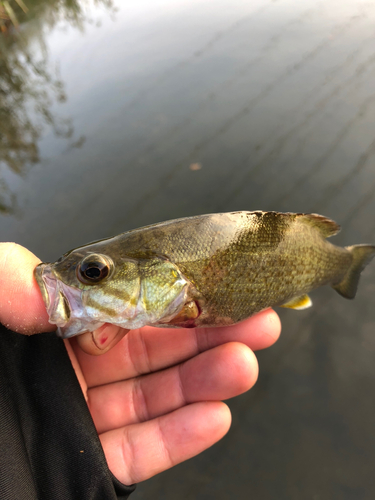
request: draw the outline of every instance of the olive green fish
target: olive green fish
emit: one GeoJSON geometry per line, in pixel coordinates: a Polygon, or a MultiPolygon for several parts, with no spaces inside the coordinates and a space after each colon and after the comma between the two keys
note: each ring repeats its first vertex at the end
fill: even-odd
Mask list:
{"type": "Polygon", "coordinates": [[[129,329],[150,325],[161,327],[189,327],[220,326],[234,324],[268,307],[279,306],[301,309],[311,306],[311,301],[307,294],[312,289],[328,284],[346,298],[354,298],[361,271],[375,255],[375,245],[358,245],[342,248],[331,244],[325,240],[339,231],[339,226],[333,221],[318,214],[299,214],[255,211],[212,214],[173,220],[126,232],[115,237],[91,243],[68,252],[53,264],[43,263],[36,267],[35,274],[52,324],[57,324],[59,336],[66,338],[96,329],[106,322],[129,329]]]}

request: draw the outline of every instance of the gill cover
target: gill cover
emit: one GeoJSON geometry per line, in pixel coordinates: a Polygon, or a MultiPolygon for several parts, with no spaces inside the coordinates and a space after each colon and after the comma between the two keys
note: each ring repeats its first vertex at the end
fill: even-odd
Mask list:
{"type": "Polygon", "coordinates": [[[57,335],[67,338],[89,331],[93,331],[107,322],[127,329],[133,329],[161,322],[167,322],[183,308],[187,299],[187,292],[190,284],[175,265],[166,259],[159,257],[147,259],[123,259],[115,265],[109,257],[101,254],[88,254],[79,261],[73,259],[71,265],[63,260],[52,264],[40,264],[34,272],[42,293],[49,317],[49,321],[57,326],[57,335]]]}

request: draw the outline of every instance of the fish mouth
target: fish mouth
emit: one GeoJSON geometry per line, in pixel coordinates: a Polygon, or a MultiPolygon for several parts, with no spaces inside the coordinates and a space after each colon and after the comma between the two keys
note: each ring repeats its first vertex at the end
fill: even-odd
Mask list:
{"type": "Polygon", "coordinates": [[[35,278],[39,286],[47,311],[49,318],[49,323],[57,327],[57,335],[62,338],[69,338],[78,335],[87,331],[92,331],[102,326],[103,322],[94,321],[85,314],[85,309],[82,304],[82,296],[83,292],[79,289],[64,283],[53,271],[53,265],[46,263],[41,263],[35,268],[34,273],[35,278]]]}
{"type": "Polygon", "coordinates": [[[65,330],[75,315],[75,311],[79,308],[81,301],[81,291],[65,284],[55,275],[50,264],[46,263],[42,263],[35,268],[34,275],[41,291],[42,297],[46,307],[49,318],[49,323],[57,326],[57,332],[59,336],[65,337],[65,330]]]}
{"type": "Polygon", "coordinates": [[[35,278],[39,286],[42,296],[45,305],[47,310],[48,311],[50,303],[49,296],[46,286],[46,285],[43,279],[43,275],[44,269],[47,265],[48,264],[41,263],[35,268],[34,273],[35,278]]]}

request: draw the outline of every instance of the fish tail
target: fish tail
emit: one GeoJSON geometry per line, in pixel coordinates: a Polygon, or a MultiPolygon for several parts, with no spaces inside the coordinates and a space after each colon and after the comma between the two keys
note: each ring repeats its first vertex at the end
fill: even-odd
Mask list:
{"type": "Polygon", "coordinates": [[[345,298],[352,299],[355,297],[361,272],[369,263],[375,255],[375,246],[363,244],[365,245],[356,245],[344,247],[352,254],[353,258],[350,266],[341,282],[332,286],[335,290],[345,298]]]}

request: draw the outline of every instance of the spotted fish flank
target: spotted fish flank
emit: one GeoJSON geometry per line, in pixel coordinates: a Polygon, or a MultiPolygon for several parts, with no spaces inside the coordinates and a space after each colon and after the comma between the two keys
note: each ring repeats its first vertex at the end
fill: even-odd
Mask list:
{"type": "Polygon", "coordinates": [[[126,232],[115,237],[95,242],[70,251],[53,264],[39,264],[35,272],[51,321],[58,326],[58,335],[68,337],[96,329],[106,322],[130,329],[151,325],[162,327],[185,327],[218,326],[236,323],[268,307],[281,306],[300,310],[312,305],[308,292],[317,287],[328,284],[346,298],[354,298],[361,272],[375,255],[375,245],[359,245],[343,248],[331,244],[325,239],[339,232],[340,227],[333,221],[319,214],[300,214],[256,211],[212,214],[173,220],[126,232]]]}

